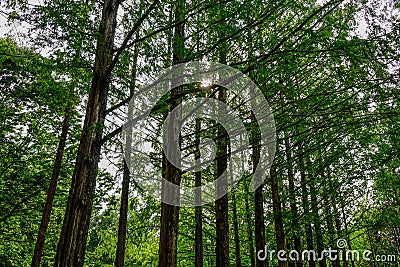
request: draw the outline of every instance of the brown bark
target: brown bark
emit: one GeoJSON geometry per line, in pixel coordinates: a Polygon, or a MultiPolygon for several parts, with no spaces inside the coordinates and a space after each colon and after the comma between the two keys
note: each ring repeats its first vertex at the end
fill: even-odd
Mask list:
{"type": "MultiPolygon", "coordinates": [[[[308,216],[310,212],[309,202],[308,197],[309,192],[308,191],[307,184],[306,175],[303,156],[303,152],[301,148],[300,149],[299,166],[301,179],[302,197],[302,203],[304,211],[305,217],[305,222],[306,238],[307,250],[310,251],[314,251],[313,236],[313,234],[311,222],[308,216]]],[[[316,265],[315,260],[313,259],[309,259],[311,260],[308,260],[309,267],[315,267],[316,265]]]]}
{"type": "MultiPolygon", "coordinates": [[[[289,188],[290,208],[293,220],[293,221],[297,222],[298,220],[298,213],[295,195],[295,188],[294,179],[292,155],[290,148],[289,139],[285,139],[285,144],[287,163],[289,188]]],[[[297,228],[296,230],[295,228],[293,238],[294,248],[301,256],[301,242],[299,234],[297,228]]],[[[302,267],[302,259],[300,256],[298,261],[296,261],[296,266],[298,267],[302,267]]]]}
{"type": "MultiPolygon", "coordinates": [[[[217,172],[217,177],[221,177],[216,184],[217,190],[217,195],[225,194],[215,201],[216,219],[216,265],[226,267],[230,266],[229,251],[229,232],[228,209],[228,194],[226,193],[228,189],[228,178],[226,174],[227,164],[228,159],[227,152],[228,138],[227,140],[226,132],[222,125],[218,125],[217,132],[218,139],[216,140],[217,152],[217,158],[216,162],[217,172]]],[[[226,64],[227,58],[227,43],[222,41],[222,44],[219,48],[219,60],[222,64],[226,64]]],[[[222,87],[219,87],[218,92],[218,100],[226,104],[227,96],[226,89],[222,87]]],[[[225,32],[219,32],[218,35],[220,38],[224,38],[225,32]]],[[[223,115],[226,111],[223,107],[223,110],[217,111],[222,113],[223,115]]]]}
{"type": "MultiPolygon", "coordinates": [[[[203,267],[203,243],[202,220],[202,208],[200,205],[195,207],[195,223],[196,221],[195,229],[195,267],[203,267]]],[[[200,153],[199,149],[200,141],[200,136],[199,132],[201,129],[201,123],[200,119],[196,119],[196,123],[195,127],[196,133],[196,148],[195,155],[196,163],[200,158],[200,153]]],[[[197,187],[201,186],[201,171],[195,172],[195,186],[197,187]]],[[[201,204],[201,191],[196,191],[196,202],[201,204]]]]}
{"type": "MultiPolygon", "coordinates": [[[[334,247],[335,246],[336,246],[335,240],[336,235],[333,222],[333,217],[335,213],[336,212],[330,208],[335,206],[335,203],[334,196],[330,195],[335,191],[331,186],[331,178],[329,174],[329,172],[327,176],[328,182],[328,186],[324,186],[324,196],[323,201],[324,199],[324,212],[326,215],[326,220],[327,228],[330,240],[330,245],[334,247]]],[[[332,261],[332,266],[335,267],[340,267],[339,255],[337,252],[336,256],[338,257],[336,260],[332,261]]],[[[338,238],[340,238],[340,235],[338,231],[338,238]]],[[[347,264],[345,261],[345,265],[347,264]]]]}
{"type": "MultiPolygon", "coordinates": [[[[264,185],[262,182],[259,187],[255,190],[254,197],[255,228],[255,232],[256,254],[257,256],[259,252],[265,250],[265,244],[266,246],[265,237],[264,209],[264,197],[263,193],[264,185]]],[[[262,175],[258,169],[257,171],[257,166],[259,162],[260,158],[260,140],[261,136],[258,128],[257,121],[254,115],[251,116],[252,121],[251,130],[252,156],[252,161],[253,165],[252,167],[254,178],[255,180],[259,181],[262,179],[262,175]]],[[[264,260],[259,259],[256,255],[256,265],[258,267],[264,267],[268,266],[268,257],[264,260]]],[[[251,94],[252,100],[254,97],[254,93],[252,90],[251,94]]]]}
{"type": "MultiPolygon", "coordinates": [[[[349,231],[347,223],[347,217],[345,213],[344,206],[345,205],[341,205],[341,212],[342,218],[344,225],[345,234],[347,238],[347,240],[348,250],[352,250],[352,247],[350,238],[349,231]]],[[[350,260],[351,266],[354,267],[355,265],[353,260],[350,260]]],[[[340,204],[342,201],[342,197],[339,191],[339,196],[340,204]]],[[[346,261],[348,262],[348,260],[346,261]]],[[[348,263],[346,264],[348,265],[348,263]]]]}
{"type": "Polygon", "coordinates": [[[313,217],[313,220],[315,231],[316,242],[319,260],[319,266],[322,267],[327,267],[326,261],[326,257],[323,254],[324,247],[322,229],[321,222],[319,214],[319,208],[316,189],[314,185],[314,181],[310,181],[309,183],[310,189],[311,201],[313,217]]]}
{"type": "MultiPolygon", "coordinates": [[[[130,177],[130,161],[132,146],[132,128],[128,127],[126,131],[125,149],[124,166],[122,186],[121,192],[120,209],[118,228],[118,237],[116,254],[115,265],[117,267],[124,267],[124,260],[126,245],[127,222],[128,210],[129,195],[130,177]]],[[[136,82],[136,67],[138,55],[138,45],[136,45],[134,49],[133,62],[132,77],[133,81],[130,87],[130,96],[133,96],[136,82]]],[[[133,103],[130,102],[128,109],[128,118],[132,118],[133,114],[133,103]]]]}
{"type": "MultiPolygon", "coordinates": [[[[216,266],[230,266],[229,255],[229,233],[228,210],[228,196],[229,195],[225,194],[220,198],[215,201],[216,217],[216,266]]],[[[225,171],[227,167],[227,138],[223,126],[219,125],[217,136],[221,137],[217,139],[217,144],[217,177],[221,177],[217,183],[217,187],[218,195],[224,194],[222,192],[227,192],[228,183],[226,173],[225,171]]],[[[219,88],[218,96],[218,100],[224,103],[226,102],[226,88],[219,88]]]]}
{"type": "MultiPolygon", "coordinates": [[[[254,201],[255,223],[255,231],[256,251],[256,255],[260,250],[264,250],[265,248],[265,236],[264,213],[264,207],[263,190],[263,186],[261,185],[255,192],[254,201]]],[[[259,267],[264,267],[268,265],[268,258],[267,256],[267,260],[263,261],[257,258],[256,256],[256,266],[259,267]]]]}
{"type": "Polygon", "coordinates": [[[242,266],[241,259],[240,250],[240,246],[239,231],[237,214],[236,199],[234,192],[232,192],[232,201],[233,207],[232,211],[233,215],[234,235],[235,245],[235,259],[236,267],[240,267],[242,266]]]}
{"type": "Polygon", "coordinates": [[[39,267],[42,254],[44,249],[45,235],[47,231],[50,219],[53,202],[57,186],[58,179],[61,169],[63,156],[69,128],[69,122],[70,118],[73,99],[73,89],[71,89],[67,104],[65,109],[65,113],[62,124],[62,128],[53,169],[52,175],[47,193],[47,196],[44,209],[42,216],[33,256],[31,266],[34,267],[39,267]]]}
{"type": "MultiPolygon", "coordinates": [[[[337,210],[334,214],[335,216],[335,223],[337,235],[339,237],[341,237],[341,224],[340,219],[338,215],[338,214],[337,210]]],[[[340,265],[339,252],[337,255],[337,259],[332,263],[333,267],[340,267],[341,263],[340,265]]],[[[348,261],[344,260],[344,265],[347,266],[347,262],[348,261]]],[[[336,208],[336,203],[334,203],[334,207],[336,208]]]]}
{"type": "MultiPolygon", "coordinates": [[[[328,176],[327,174],[328,180],[329,192],[331,192],[331,194],[327,194],[327,196],[330,196],[330,200],[332,209],[332,213],[331,214],[336,226],[336,235],[338,239],[342,237],[342,233],[339,208],[340,206],[340,202],[339,200],[339,204],[337,200],[340,199],[340,192],[338,192],[338,196],[333,195],[332,193],[336,191],[333,186],[330,173],[328,168],[328,176]]],[[[340,267],[341,265],[339,255],[339,253],[337,253],[337,258],[336,260],[332,262],[332,266],[335,267],[340,267]]],[[[346,248],[343,249],[344,254],[343,261],[343,265],[346,267],[348,266],[348,263],[346,259],[345,254],[346,248]]],[[[332,229],[333,237],[334,239],[335,229],[332,229]]]]}
{"type": "MultiPolygon", "coordinates": [[[[158,267],[173,267],[177,265],[177,244],[179,217],[179,206],[175,206],[164,203],[162,203],[161,214],[161,224],[159,250],[159,258],[158,267]]],[[[172,47],[173,53],[173,64],[175,65],[184,62],[184,18],[185,0],[177,0],[175,3],[175,20],[183,23],[176,24],[174,31],[174,35],[172,47]]],[[[175,144],[179,142],[179,129],[178,125],[181,119],[178,112],[170,116],[168,139],[169,144],[175,144]]],[[[181,170],[173,165],[172,163],[167,160],[165,162],[165,180],[176,184],[180,184],[181,176],[181,170]]],[[[180,104],[181,99],[176,96],[181,95],[182,86],[178,86],[171,90],[171,102],[170,111],[180,104]]],[[[180,192],[166,192],[165,187],[163,189],[163,195],[171,195],[177,197],[178,200],[180,192]]],[[[167,158],[178,157],[181,155],[174,155],[173,151],[167,151],[172,154],[167,158]]]]}
{"type": "MultiPolygon", "coordinates": [[[[274,217],[275,229],[275,233],[277,246],[277,250],[285,250],[285,237],[284,232],[283,219],[281,205],[279,189],[277,173],[276,169],[276,165],[275,161],[272,165],[270,172],[270,178],[272,194],[273,206],[274,217]]],[[[278,264],[279,267],[286,267],[287,265],[285,261],[279,261],[278,264]]]]}
{"type": "Polygon", "coordinates": [[[255,255],[253,237],[251,223],[251,217],[249,208],[248,197],[246,196],[245,204],[246,216],[247,226],[247,230],[249,246],[250,257],[251,263],[251,267],[255,267],[255,255]]]}
{"type": "Polygon", "coordinates": [[[117,13],[119,5],[119,0],[105,0],[103,7],[102,17],[96,51],[95,64],[83,128],[81,137],[71,186],[61,234],[55,259],[54,265],[59,267],[72,266],[76,267],[83,266],[84,261],[86,244],[95,189],[98,166],[98,162],[100,158],[101,142],[110,80],[108,67],[112,61],[112,55],[115,32],[117,13]]]}

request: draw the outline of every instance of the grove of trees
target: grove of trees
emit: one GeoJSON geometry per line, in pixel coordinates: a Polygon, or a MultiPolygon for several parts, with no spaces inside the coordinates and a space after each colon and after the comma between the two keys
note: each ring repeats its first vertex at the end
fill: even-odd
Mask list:
{"type": "Polygon", "coordinates": [[[0,14],[3,22],[0,42],[0,266],[197,266],[246,266],[313,267],[398,266],[400,262],[400,44],[400,2],[396,0],[303,0],[299,1],[241,0],[52,0],[2,0],[0,14]],[[210,163],[200,170],[184,171],[171,163],[160,139],[165,119],[174,125],[179,118],[173,110],[182,103],[197,97],[216,99],[233,109],[245,126],[249,144],[244,151],[246,172],[232,190],[214,202],[194,207],[177,206],[159,201],[141,186],[131,167],[157,174],[176,185],[201,186],[224,174],[234,153],[226,131],[217,121],[204,118],[189,119],[182,128],[172,127],[167,142],[179,144],[183,156],[197,161],[205,155],[212,155],[210,163]],[[124,130],[123,123],[134,115],[134,108],[147,105],[136,97],[138,92],[149,93],[146,86],[166,68],[191,61],[218,62],[240,70],[257,85],[270,107],[256,107],[273,112],[275,132],[275,152],[268,171],[258,172],[257,165],[264,157],[261,142],[260,125],[244,100],[227,88],[204,82],[177,86],[161,97],[150,113],[155,122],[147,125],[145,137],[136,131],[138,124],[124,130]],[[150,165],[143,167],[135,154],[142,142],[151,149],[150,165]],[[301,255],[304,250],[316,252],[317,258],[290,258],[289,250],[301,255]],[[359,261],[343,256],[349,251],[360,251],[359,261]],[[264,181],[254,190],[250,190],[252,178],[264,181]],[[279,260],[279,250],[287,251],[286,260],[279,260]],[[369,260],[362,257],[364,251],[370,251],[369,260]],[[329,249],[338,250],[329,256],[324,251],[329,249]],[[205,149],[201,140],[211,140],[205,149]]]}

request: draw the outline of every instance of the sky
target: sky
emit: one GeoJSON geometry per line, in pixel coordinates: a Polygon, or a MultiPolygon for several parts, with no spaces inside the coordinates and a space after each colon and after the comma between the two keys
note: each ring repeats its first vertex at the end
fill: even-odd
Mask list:
{"type": "MultiPolygon", "coordinates": [[[[15,25],[7,25],[7,19],[5,14],[3,13],[8,12],[3,10],[0,14],[0,38],[5,37],[7,33],[9,33],[14,26],[16,34],[17,33],[22,33],[27,32],[27,29],[18,25],[14,24],[15,25]]],[[[367,27],[368,26],[366,20],[360,16],[358,22],[359,23],[356,29],[354,29],[354,33],[360,37],[366,37],[367,27]]],[[[42,1],[38,0],[28,0],[28,3],[34,5],[40,5],[42,1]]],[[[23,40],[18,40],[18,36],[16,42],[20,43],[24,43],[23,40]]],[[[320,1],[316,1],[319,2],[323,2],[322,0],[320,1]]]]}

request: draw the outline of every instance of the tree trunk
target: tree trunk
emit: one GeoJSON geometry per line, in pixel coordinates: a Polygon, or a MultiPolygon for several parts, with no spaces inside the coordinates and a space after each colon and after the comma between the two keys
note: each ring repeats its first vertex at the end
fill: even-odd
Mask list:
{"type": "MultiPolygon", "coordinates": [[[[342,204],[342,197],[340,191],[339,193],[339,198],[341,206],[341,211],[342,219],[344,223],[344,228],[347,239],[348,250],[352,250],[352,247],[349,232],[347,222],[347,218],[346,216],[344,206],[346,206],[342,204]]],[[[355,267],[354,261],[352,260],[350,260],[351,266],[354,267],[355,267]]]]}
{"type": "MultiPolygon", "coordinates": [[[[175,267],[177,264],[177,242],[179,218],[179,206],[175,206],[164,203],[162,203],[161,214],[161,224],[159,250],[159,258],[158,267],[175,267]]],[[[180,22],[175,27],[173,42],[173,64],[175,65],[184,62],[184,30],[185,0],[177,0],[175,3],[175,20],[180,22]]],[[[181,170],[167,160],[165,161],[165,178],[166,180],[175,184],[180,184],[181,176],[181,170]]],[[[170,116],[168,139],[169,143],[174,143],[179,142],[179,127],[176,127],[180,121],[180,114],[176,113],[174,116],[170,116]]],[[[170,110],[172,110],[179,105],[181,100],[178,96],[181,94],[182,86],[178,86],[171,90],[171,103],[170,110]]],[[[163,195],[172,194],[179,198],[179,192],[166,192],[163,187],[163,195]]],[[[171,153],[170,157],[175,157],[180,155],[172,155],[171,153]]]]}
{"type": "MultiPolygon", "coordinates": [[[[229,232],[228,209],[228,195],[227,193],[215,201],[216,219],[216,265],[226,267],[230,266],[229,251],[229,232]]],[[[228,158],[227,153],[227,149],[228,141],[225,130],[222,125],[219,125],[217,129],[217,135],[218,137],[216,141],[217,151],[217,158],[216,162],[217,170],[217,177],[221,177],[217,183],[217,195],[222,195],[222,192],[227,192],[228,186],[228,177],[224,173],[227,168],[227,162],[228,158]],[[224,177],[220,176],[224,175],[224,177]]],[[[222,64],[226,64],[227,50],[227,46],[226,42],[223,42],[219,48],[219,60],[222,64]]],[[[227,96],[226,89],[221,86],[218,90],[218,100],[226,104],[227,96]]],[[[225,32],[219,32],[218,35],[221,39],[225,37],[225,32]]],[[[223,110],[217,111],[223,114],[227,111],[223,107],[223,110]]]]}
{"type": "Polygon", "coordinates": [[[51,179],[47,194],[44,210],[42,216],[33,256],[31,266],[34,267],[40,267],[40,262],[44,247],[45,237],[50,219],[53,202],[57,186],[58,179],[61,169],[65,146],[67,138],[69,127],[69,123],[71,114],[71,110],[73,101],[73,89],[70,89],[70,93],[66,107],[64,116],[62,124],[62,128],[58,146],[51,179]]]}
{"type": "MultiPolygon", "coordinates": [[[[264,185],[263,183],[255,190],[254,199],[255,226],[255,228],[256,256],[260,251],[265,250],[265,244],[266,246],[265,237],[264,210],[264,200],[263,191],[264,185]]],[[[261,136],[258,128],[256,118],[252,116],[251,136],[252,150],[252,160],[253,164],[252,168],[255,181],[256,180],[262,180],[262,175],[258,169],[257,171],[257,166],[259,162],[260,158],[260,140],[261,136]]],[[[257,255],[256,260],[256,267],[264,267],[268,266],[268,255],[265,260],[260,260],[257,255]]],[[[253,91],[252,96],[253,99],[253,91]]],[[[263,253],[267,253],[266,251],[263,253]]]]}
{"type": "MultiPolygon", "coordinates": [[[[263,185],[260,186],[260,187],[256,189],[254,197],[254,202],[255,224],[255,230],[256,252],[256,256],[259,251],[266,249],[265,248],[265,236],[264,213],[264,208],[263,189],[263,185]]],[[[268,256],[267,259],[263,261],[261,260],[257,257],[256,260],[256,266],[259,267],[264,267],[268,265],[268,256]]]]}
{"type": "MultiPolygon", "coordinates": [[[[128,127],[126,131],[125,149],[124,166],[122,186],[121,192],[120,209],[118,229],[118,238],[116,254],[115,265],[117,267],[124,267],[124,260],[126,245],[127,220],[128,210],[129,195],[130,177],[130,169],[129,171],[132,146],[132,127],[128,127]]],[[[130,97],[132,97],[134,93],[134,89],[136,84],[136,76],[138,52],[138,45],[135,45],[133,59],[132,79],[133,79],[130,89],[130,97]]],[[[131,119],[133,115],[133,103],[130,102],[128,108],[128,118],[131,119]]]]}
{"type": "Polygon", "coordinates": [[[251,267],[255,267],[255,255],[254,246],[252,229],[251,224],[251,217],[249,207],[248,198],[246,195],[245,204],[246,216],[247,226],[247,230],[249,246],[250,257],[251,263],[251,267]]]}
{"type": "MultiPolygon", "coordinates": [[[[288,173],[289,189],[290,207],[292,215],[293,221],[297,222],[298,220],[298,213],[295,194],[295,190],[294,177],[292,155],[290,148],[290,146],[289,139],[285,139],[285,144],[287,163],[288,173]]],[[[301,242],[299,234],[297,227],[294,230],[293,242],[294,244],[294,248],[301,256],[301,242]]],[[[302,267],[302,259],[300,256],[299,258],[296,262],[296,266],[298,267],[302,267]]]]}
{"type": "MultiPolygon", "coordinates": [[[[306,230],[306,238],[307,250],[310,251],[314,251],[313,236],[311,221],[308,217],[308,216],[310,212],[308,196],[309,193],[307,188],[307,184],[306,175],[303,156],[303,151],[300,147],[299,152],[300,152],[299,161],[299,166],[301,179],[302,197],[302,203],[304,211],[305,217],[304,215],[305,219],[304,222],[306,230]]],[[[312,258],[308,260],[309,266],[310,267],[315,267],[316,265],[315,260],[312,258]]]]}
{"type": "MultiPolygon", "coordinates": [[[[329,169],[328,168],[327,176],[328,182],[328,186],[324,186],[324,199],[323,197],[324,203],[324,213],[326,214],[326,218],[327,228],[330,240],[329,245],[330,243],[330,247],[335,247],[336,245],[336,234],[333,223],[333,217],[336,213],[336,219],[338,215],[338,214],[337,210],[335,213],[335,209],[336,203],[335,198],[336,197],[331,194],[336,191],[332,188],[331,178],[329,173],[329,169]]],[[[336,260],[332,261],[332,266],[335,267],[340,267],[339,253],[336,254],[337,258],[336,260]]],[[[341,233],[337,232],[337,238],[341,238],[340,234],[341,233]]],[[[347,265],[347,262],[345,261],[345,265],[347,265]]]]}
{"type": "MultiPolygon", "coordinates": [[[[340,218],[337,211],[333,214],[335,214],[335,219],[334,217],[335,222],[336,230],[338,238],[341,238],[341,225],[340,218]]],[[[334,262],[333,260],[333,267],[340,267],[340,262],[339,253],[337,253],[337,258],[334,262]]],[[[337,209],[336,203],[336,201],[332,203],[335,205],[333,207],[337,209]]],[[[344,265],[347,266],[347,262],[344,258],[344,265]]]]}
{"type": "Polygon", "coordinates": [[[233,219],[234,231],[235,249],[235,257],[236,267],[240,267],[242,266],[241,259],[240,250],[240,246],[239,231],[237,214],[236,199],[234,192],[232,192],[232,196],[233,208],[232,213],[233,211],[233,219]]]}
{"type": "MultiPolygon", "coordinates": [[[[285,240],[284,231],[283,220],[279,190],[278,179],[276,169],[276,163],[274,162],[271,167],[270,174],[271,189],[272,191],[273,208],[275,228],[276,241],[277,245],[277,250],[285,250],[285,240]]],[[[286,267],[287,265],[285,261],[279,261],[278,264],[279,267],[286,267]]]]}
{"type": "MultiPolygon", "coordinates": [[[[196,221],[195,230],[195,267],[203,267],[203,243],[202,220],[202,209],[201,205],[195,207],[195,223],[196,221]]],[[[198,117],[196,120],[195,131],[196,131],[195,136],[196,143],[195,160],[200,160],[200,152],[199,148],[200,142],[200,135],[199,133],[201,129],[201,121],[198,117]]],[[[201,186],[201,170],[195,173],[195,186],[197,187],[201,186]]],[[[201,204],[201,191],[196,189],[196,202],[201,204]]]]}
{"type": "MultiPolygon", "coordinates": [[[[223,196],[215,201],[216,217],[216,265],[226,267],[230,265],[229,256],[229,233],[228,210],[228,195],[224,194],[223,196]]],[[[224,175],[217,183],[217,195],[221,195],[221,192],[227,192],[228,183],[225,171],[227,167],[227,139],[225,129],[224,131],[223,126],[219,125],[217,133],[218,138],[217,142],[217,177],[224,175]]],[[[218,94],[218,100],[224,103],[226,102],[226,89],[221,87],[218,94]]]]}
{"type": "Polygon", "coordinates": [[[323,254],[324,247],[322,230],[320,217],[319,216],[319,208],[316,189],[314,185],[314,181],[309,181],[311,200],[313,217],[313,221],[315,229],[316,242],[317,246],[318,256],[320,258],[319,262],[319,266],[322,267],[327,267],[326,262],[326,258],[323,254]]]}
{"type": "Polygon", "coordinates": [[[59,267],[72,266],[76,267],[83,266],[92,206],[95,190],[98,167],[98,162],[100,158],[101,142],[106,111],[107,98],[110,81],[110,74],[108,68],[112,61],[112,55],[116,24],[117,13],[120,1],[116,0],[105,0],[103,6],[102,19],[100,25],[100,35],[97,43],[94,72],[93,73],[90,91],[86,109],[86,114],[81,137],[71,186],[61,234],[55,259],[54,265],[59,267]]]}

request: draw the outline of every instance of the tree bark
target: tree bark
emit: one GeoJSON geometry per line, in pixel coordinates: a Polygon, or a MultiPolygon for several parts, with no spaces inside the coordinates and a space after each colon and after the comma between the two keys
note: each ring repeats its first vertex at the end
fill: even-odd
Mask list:
{"type": "MultiPolygon", "coordinates": [[[[259,251],[265,250],[265,244],[266,246],[265,237],[265,233],[264,210],[264,197],[263,193],[264,185],[262,182],[259,187],[255,190],[254,197],[255,228],[256,255],[257,255],[259,251]]],[[[260,140],[261,136],[257,124],[257,119],[253,115],[251,116],[252,122],[251,128],[252,156],[252,161],[253,165],[252,168],[255,181],[256,180],[262,180],[262,175],[258,169],[257,171],[257,166],[259,162],[260,158],[260,140]]],[[[268,257],[264,260],[259,259],[258,256],[256,258],[256,267],[264,267],[268,266],[268,257]]],[[[251,98],[254,98],[254,92],[251,92],[251,98]]]]}
{"type": "MultiPolygon", "coordinates": [[[[335,239],[336,235],[333,223],[333,217],[335,213],[334,208],[332,209],[330,208],[335,206],[335,203],[334,196],[330,195],[336,191],[332,188],[331,183],[331,178],[329,173],[329,169],[328,168],[327,176],[328,182],[328,186],[324,186],[323,188],[324,190],[324,194],[323,198],[324,202],[324,212],[326,215],[326,221],[328,233],[330,241],[330,243],[329,241],[330,246],[336,246],[335,239]]],[[[332,262],[332,266],[335,267],[340,267],[339,255],[340,254],[336,253],[337,259],[333,261],[332,262]]],[[[340,238],[340,235],[338,231],[338,238],[340,238]]],[[[345,264],[346,266],[346,261],[345,264]]]]}
{"type": "MultiPolygon", "coordinates": [[[[120,209],[118,229],[118,237],[116,254],[115,265],[117,267],[124,267],[124,260],[126,245],[127,222],[128,210],[129,195],[130,177],[130,162],[132,146],[132,127],[128,127],[126,131],[125,149],[124,166],[122,186],[121,192],[120,209]]],[[[136,76],[138,52],[138,45],[135,45],[133,57],[133,62],[132,77],[133,81],[130,87],[130,97],[132,97],[134,93],[134,89],[136,84],[136,76]]],[[[133,115],[133,107],[130,101],[128,108],[128,118],[131,119],[133,115]]]]}
{"type": "Polygon", "coordinates": [[[251,263],[251,267],[255,267],[255,255],[253,238],[253,234],[251,224],[251,217],[249,207],[248,198],[246,195],[245,204],[246,216],[247,226],[247,230],[249,246],[250,257],[251,263]]]}
{"type": "MultiPolygon", "coordinates": [[[[161,214],[161,224],[159,250],[159,258],[158,267],[175,267],[177,264],[177,242],[179,218],[179,206],[162,203],[161,214]]],[[[184,62],[184,28],[185,4],[185,0],[177,0],[175,3],[175,20],[181,22],[176,25],[174,31],[173,45],[172,49],[173,55],[173,64],[175,65],[184,62]]],[[[173,165],[173,164],[166,159],[165,166],[165,180],[176,184],[180,184],[181,178],[181,170],[173,165]]],[[[175,115],[171,115],[169,124],[170,128],[168,133],[169,143],[174,143],[179,142],[179,127],[176,126],[180,123],[180,114],[175,113],[175,115]]],[[[170,108],[171,112],[175,107],[179,105],[181,100],[178,96],[181,94],[182,86],[178,86],[171,90],[171,99],[172,99],[170,108]]],[[[166,192],[163,187],[163,195],[172,194],[179,198],[179,192],[166,192]]],[[[179,157],[179,155],[168,155],[171,157],[179,157]]]]}
{"type": "Polygon", "coordinates": [[[319,208],[316,189],[314,185],[314,181],[310,181],[309,183],[310,189],[311,201],[313,217],[313,221],[315,229],[316,242],[317,246],[318,256],[320,258],[319,262],[319,266],[322,267],[327,267],[326,261],[326,257],[323,254],[324,247],[322,230],[320,217],[319,214],[319,208]]]}
{"type": "MultiPolygon", "coordinates": [[[[264,212],[264,206],[263,189],[263,185],[260,186],[260,187],[256,189],[254,197],[254,202],[255,224],[255,230],[256,252],[256,256],[259,251],[266,249],[265,248],[265,235],[264,212]]],[[[268,266],[268,256],[267,259],[263,261],[256,257],[256,266],[259,267],[263,267],[268,266]]]]}
{"type": "MultiPolygon", "coordinates": [[[[203,267],[203,243],[202,220],[202,209],[201,205],[195,207],[195,219],[196,223],[195,228],[195,267],[203,267]]],[[[195,138],[196,142],[195,161],[200,160],[200,153],[199,149],[200,141],[200,135],[199,133],[201,129],[201,120],[197,117],[196,122],[195,128],[196,134],[195,138]]],[[[195,186],[197,187],[201,186],[201,170],[195,173],[195,186]]],[[[197,190],[196,193],[196,199],[197,203],[201,203],[201,191],[197,190]]]]}
{"type": "Polygon", "coordinates": [[[73,100],[73,89],[70,89],[70,93],[67,104],[65,109],[65,113],[62,124],[62,128],[53,169],[52,175],[47,193],[47,196],[44,209],[42,216],[33,256],[31,266],[34,267],[39,267],[42,254],[44,249],[45,235],[47,231],[50,219],[53,202],[57,186],[58,179],[61,169],[65,146],[68,134],[71,112],[73,100]]]}
{"type": "Polygon", "coordinates": [[[94,72],[93,72],[90,91],[86,109],[86,114],[81,137],[71,186],[61,234],[59,241],[56,255],[54,265],[59,267],[72,266],[76,267],[83,266],[84,262],[86,244],[96,183],[96,179],[98,168],[98,162],[100,158],[101,142],[106,111],[107,98],[110,81],[110,76],[108,68],[112,61],[112,55],[116,24],[117,13],[120,1],[116,0],[105,0],[103,5],[102,18],[100,25],[100,35],[97,43],[94,72]]]}
{"type": "MultiPolygon", "coordinates": [[[[288,176],[289,188],[290,208],[292,215],[293,221],[298,221],[298,213],[295,194],[295,189],[294,178],[292,154],[290,149],[290,145],[288,137],[286,140],[285,138],[285,145],[287,162],[288,176]]],[[[293,238],[294,248],[301,256],[301,243],[300,236],[299,236],[297,228],[295,228],[293,238]]],[[[300,256],[299,258],[296,262],[296,266],[298,267],[302,267],[302,259],[300,256]]]]}
{"type": "MultiPolygon", "coordinates": [[[[226,193],[228,189],[228,178],[226,175],[228,156],[227,155],[228,151],[227,150],[228,141],[225,130],[222,125],[218,125],[217,132],[218,139],[216,140],[217,152],[217,158],[216,162],[217,172],[217,177],[221,177],[216,184],[217,188],[217,195],[221,195],[224,192],[223,196],[215,201],[216,219],[216,265],[226,267],[230,266],[229,251],[229,232],[228,209],[228,194],[226,193]]],[[[219,49],[219,60],[222,64],[226,64],[227,60],[227,43],[223,41],[219,49]]],[[[225,88],[219,86],[218,93],[218,100],[225,104],[228,96],[225,88]]],[[[221,39],[225,37],[225,32],[219,32],[218,35],[221,39]]],[[[227,111],[223,108],[219,112],[222,114],[227,111]]]]}
{"type": "MultiPolygon", "coordinates": [[[[341,206],[341,212],[342,218],[344,225],[345,234],[347,238],[347,240],[348,250],[352,250],[352,247],[349,232],[347,222],[347,218],[346,216],[344,206],[346,206],[342,204],[342,200],[343,201],[341,193],[339,191],[339,199],[341,206]]],[[[354,261],[352,260],[350,260],[351,266],[354,267],[355,267],[354,261]]]]}
{"type": "MultiPolygon", "coordinates": [[[[216,217],[216,265],[225,267],[230,266],[229,253],[229,233],[228,210],[228,195],[224,194],[223,196],[215,201],[216,217]]],[[[226,174],[225,170],[227,169],[227,139],[225,131],[221,125],[219,125],[217,133],[218,138],[217,142],[217,177],[224,176],[217,183],[217,187],[218,195],[221,195],[221,192],[227,192],[228,183],[226,174]]],[[[218,100],[224,103],[226,102],[226,89],[221,87],[218,94],[218,100]]]]}
{"type": "MultiPolygon", "coordinates": [[[[272,191],[273,208],[275,228],[276,241],[277,245],[277,250],[285,250],[285,237],[284,232],[283,219],[281,205],[279,189],[277,173],[276,168],[276,163],[274,162],[271,167],[270,174],[271,189],[272,191]]],[[[285,261],[279,261],[278,264],[279,267],[286,267],[287,265],[285,261]]]]}
{"type": "MultiPolygon", "coordinates": [[[[301,179],[302,197],[302,203],[305,216],[304,215],[305,218],[304,223],[306,231],[306,238],[307,250],[310,251],[314,251],[313,236],[313,234],[311,222],[309,218],[308,217],[310,210],[308,196],[309,193],[307,188],[307,184],[305,168],[303,156],[303,151],[301,147],[299,150],[300,154],[299,159],[299,166],[301,179]]],[[[316,265],[315,261],[312,257],[308,262],[309,263],[309,267],[316,267],[316,265]]]]}
{"type": "Polygon", "coordinates": [[[235,259],[236,267],[241,267],[242,265],[241,261],[240,248],[239,230],[238,223],[237,212],[236,201],[236,197],[234,192],[232,192],[232,201],[233,207],[232,211],[233,215],[234,235],[235,245],[235,259]]]}

